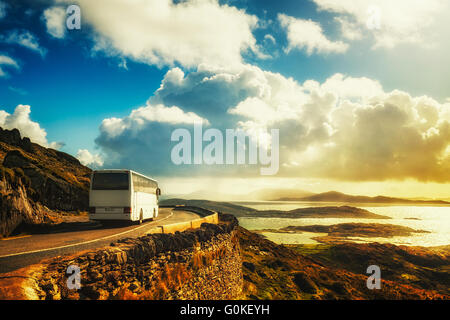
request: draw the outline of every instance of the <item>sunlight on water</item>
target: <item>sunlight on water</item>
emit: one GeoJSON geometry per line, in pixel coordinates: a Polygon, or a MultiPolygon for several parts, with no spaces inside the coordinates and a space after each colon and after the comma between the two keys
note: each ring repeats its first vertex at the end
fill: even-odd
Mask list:
{"type": "Polygon", "coordinates": [[[318,242],[311,238],[318,236],[326,236],[326,233],[320,233],[304,232],[300,234],[278,233],[264,232],[263,235],[268,239],[276,243],[283,244],[317,244],[318,242]]]}
{"type": "MultiPolygon", "coordinates": [[[[364,206],[364,209],[379,214],[391,217],[392,219],[379,220],[369,219],[339,218],[307,218],[297,219],[275,218],[239,218],[241,226],[250,230],[273,229],[277,229],[289,226],[324,225],[329,225],[343,223],[376,223],[391,224],[405,226],[418,230],[430,231],[432,233],[418,233],[409,237],[377,238],[351,238],[356,242],[371,242],[390,243],[398,245],[427,246],[431,246],[450,245],[450,207],[404,206],[381,206],[377,205],[372,207],[364,206]]],[[[270,233],[268,232],[263,234],[269,239],[278,243],[317,243],[312,238],[323,234],[316,233],[284,234],[270,233]]],[[[296,208],[305,207],[335,205],[341,205],[343,204],[305,203],[299,203],[266,202],[250,204],[246,203],[245,205],[261,210],[275,209],[280,210],[291,210],[296,208]]]]}

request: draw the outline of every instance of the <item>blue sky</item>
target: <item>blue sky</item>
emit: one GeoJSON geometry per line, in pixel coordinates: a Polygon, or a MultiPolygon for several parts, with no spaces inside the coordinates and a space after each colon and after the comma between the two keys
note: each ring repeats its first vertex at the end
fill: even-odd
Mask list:
{"type": "Polygon", "coordinates": [[[0,93],[3,109],[11,113],[19,103],[32,106],[32,118],[46,128],[49,140],[65,142],[62,150],[75,155],[79,148],[94,148],[94,141],[100,123],[105,117],[126,115],[136,106],[145,102],[153,91],[158,88],[165,71],[156,67],[130,61],[128,70],[118,67],[118,60],[93,56],[90,51],[92,44],[89,40],[89,32],[74,31],[61,41],[48,35],[40,14],[49,4],[36,8],[36,12],[29,18],[22,13],[30,7],[30,2],[23,1],[22,6],[15,8],[9,3],[8,16],[0,21],[2,33],[9,30],[30,30],[39,41],[40,46],[47,49],[45,58],[23,46],[0,43],[0,52],[15,57],[20,66],[20,70],[11,70],[7,76],[0,78],[0,93]],[[24,92],[16,92],[10,88],[16,88],[24,92]]]}
{"type": "MultiPolygon", "coordinates": [[[[175,1],[137,0],[134,8],[122,1],[46,1],[0,1],[0,109],[7,113],[3,126],[16,126],[37,142],[58,147],[75,156],[82,150],[91,157],[84,162],[95,167],[102,163],[104,167],[128,166],[152,175],[170,175],[172,167],[162,171],[167,158],[155,159],[154,154],[161,142],[154,136],[174,129],[174,119],[162,121],[154,117],[168,114],[175,107],[181,110],[180,123],[188,124],[188,112],[209,121],[212,127],[241,126],[279,128],[282,147],[291,151],[281,154],[281,177],[332,179],[339,181],[413,181],[445,184],[450,178],[445,172],[450,160],[448,125],[450,61],[448,2],[437,0],[427,2],[399,0],[395,5],[385,1],[282,0],[175,1]],[[379,144],[376,130],[362,142],[358,124],[364,120],[362,114],[372,112],[369,106],[380,108],[370,116],[380,121],[381,133],[378,138],[390,141],[389,135],[401,136],[402,140],[379,144]],[[81,30],[67,30],[65,10],[72,3],[81,7],[81,30]],[[370,171],[361,167],[358,177],[347,170],[356,151],[368,156],[356,162],[372,161],[370,171]],[[416,163],[407,163],[399,167],[382,165],[378,158],[393,162],[410,157],[416,151],[430,154],[416,163]],[[381,116],[394,117],[391,104],[403,113],[392,126],[403,131],[382,127],[387,121],[381,116]],[[263,106],[280,119],[253,115],[248,111],[263,106]],[[346,108],[357,117],[345,127],[339,122],[346,108]],[[339,168],[328,163],[324,159],[331,156],[343,157],[339,168]],[[128,154],[138,152],[144,144],[146,149],[138,162],[128,154]],[[28,105],[31,113],[22,117],[27,108],[12,116],[18,105],[28,105]],[[366,23],[375,16],[379,25],[372,29],[366,23]],[[111,125],[106,119],[119,119],[119,127],[111,125]],[[147,165],[146,158],[163,165],[147,165]],[[215,78],[208,83],[200,80],[205,77],[215,78]],[[137,120],[135,111],[144,108],[137,120]],[[340,152],[328,150],[334,144],[340,152]],[[350,135],[347,140],[341,140],[344,134],[350,135]],[[377,16],[370,10],[375,5],[377,16]]],[[[210,168],[183,168],[188,172],[208,176],[210,168]]]]}

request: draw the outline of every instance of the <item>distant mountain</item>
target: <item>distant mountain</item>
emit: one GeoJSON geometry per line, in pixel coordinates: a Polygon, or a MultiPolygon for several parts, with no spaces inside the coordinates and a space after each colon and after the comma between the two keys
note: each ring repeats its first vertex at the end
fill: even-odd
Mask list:
{"type": "Polygon", "coordinates": [[[261,189],[247,194],[243,200],[254,200],[267,201],[276,200],[282,197],[296,198],[312,196],[316,194],[315,193],[303,190],[297,189],[285,189],[269,188],[261,189]]]}
{"type": "Polygon", "coordinates": [[[335,191],[330,191],[323,193],[315,194],[310,196],[302,197],[284,197],[277,199],[280,201],[300,201],[323,202],[333,202],[356,203],[386,203],[409,204],[450,204],[450,203],[442,200],[415,200],[382,196],[371,197],[367,196],[358,196],[350,195],[335,191]]]}
{"type": "Polygon", "coordinates": [[[243,206],[228,202],[220,202],[205,200],[194,200],[178,199],[177,198],[160,201],[160,206],[177,206],[179,205],[199,207],[223,213],[232,214],[238,217],[253,217],[276,218],[288,218],[292,219],[301,218],[342,218],[387,219],[392,219],[389,217],[373,213],[364,209],[348,206],[334,206],[320,207],[300,208],[288,211],[276,210],[257,210],[253,208],[243,206]]]}
{"type": "Polygon", "coordinates": [[[264,188],[249,193],[239,194],[230,194],[220,193],[213,190],[200,190],[187,194],[174,194],[166,195],[161,199],[179,198],[189,200],[203,199],[213,201],[297,201],[320,202],[364,203],[413,204],[450,205],[450,201],[439,200],[423,198],[407,199],[383,196],[369,197],[371,196],[350,195],[335,191],[331,191],[318,194],[300,189],[292,189],[264,188]]]}
{"type": "Polygon", "coordinates": [[[195,199],[202,199],[216,201],[269,201],[276,200],[282,197],[288,197],[297,198],[311,196],[315,194],[311,192],[297,189],[286,189],[268,188],[264,188],[249,193],[239,194],[230,194],[220,193],[213,190],[198,190],[194,192],[187,194],[177,194],[167,195],[164,199],[171,198],[180,198],[192,200],[195,199]]]}
{"type": "Polygon", "coordinates": [[[233,195],[221,193],[214,190],[203,189],[201,190],[197,190],[188,194],[178,194],[174,195],[175,197],[180,198],[192,200],[193,199],[199,199],[214,200],[218,201],[221,200],[226,201],[234,199],[233,195]]]}

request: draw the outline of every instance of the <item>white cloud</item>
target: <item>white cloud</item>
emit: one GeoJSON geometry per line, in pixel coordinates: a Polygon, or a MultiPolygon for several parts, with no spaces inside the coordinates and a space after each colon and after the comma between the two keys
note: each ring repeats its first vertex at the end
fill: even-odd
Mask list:
{"type": "Polygon", "coordinates": [[[180,69],[176,68],[169,70],[164,78],[161,86],[149,100],[153,103],[161,103],[167,105],[176,105],[185,110],[193,112],[215,123],[220,122],[224,125],[235,125],[235,123],[228,123],[230,115],[237,115],[254,114],[262,121],[273,121],[277,119],[287,119],[292,118],[294,113],[299,112],[299,105],[305,102],[306,98],[304,91],[292,78],[284,78],[281,74],[264,71],[255,66],[245,65],[235,70],[210,70],[199,68],[196,72],[192,72],[186,75],[180,69]],[[267,109],[268,105],[273,109],[267,109]]]}
{"type": "Polygon", "coordinates": [[[236,106],[228,111],[231,114],[239,115],[247,118],[251,118],[261,123],[267,123],[271,121],[276,121],[281,116],[270,106],[264,101],[259,98],[255,97],[249,97],[241,102],[236,106]]]}
{"type": "Polygon", "coordinates": [[[77,153],[76,157],[81,163],[82,164],[86,166],[99,167],[103,166],[104,161],[100,155],[98,154],[91,154],[90,150],[84,149],[79,149],[77,153]]]}
{"type": "MultiPolygon", "coordinates": [[[[242,61],[241,53],[252,52],[260,57],[265,57],[259,51],[251,30],[257,26],[258,19],[234,7],[226,5],[220,5],[217,0],[189,0],[175,3],[171,0],[133,0],[132,2],[124,0],[109,1],[105,0],[78,0],[69,2],[79,4],[81,8],[83,22],[91,25],[95,33],[95,43],[94,50],[104,52],[109,55],[125,57],[138,61],[159,66],[172,65],[178,63],[186,67],[195,67],[202,63],[210,65],[228,66],[239,65],[242,61]]],[[[62,2],[69,3],[65,0],[59,0],[62,2]]]]}
{"type": "Polygon", "coordinates": [[[335,19],[339,24],[341,29],[341,33],[343,37],[349,40],[359,40],[363,38],[363,32],[360,28],[360,26],[344,18],[340,17],[336,17],[335,19]]]}
{"type": "Polygon", "coordinates": [[[2,41],[9,44],[16,44],[22,46],[38,53],[43,57],[46,53],[48,49],[41,47],[37,38],[33,34],[28,31],[24,31],[20,32],[17,30],[13,30],[6,36],[1,37],[2,41]]]}
{"type": "Polygon", "coordinates": [[[103,120],[100,129],[100,133],[96,140],[97,145],[99,146],[104,157],[106,166],[127,167],[146,172],[150,171],[155,172],[173,174],[173,168],[170,168],[170,154],[171,132],[177,128],[192,127],[193,124],[202,122],[205,126],[209,124],[208,120],[201,117],[191,112],[185,112],[181,109],[175,106],[169,107],[159,104],[154,105],[148,104],[146,106],[135,109],[127,116],[123,118],[110,118],[103,120]]]}
{"type": "Polygon", "coordinates": [[[151,106],[153,105],[147,105],[147,106],[136,109],[138,110],[133,110],[129,118],[137,121],[141,120],[174,124],[193,124],[197,122],[201,122],[207,125],[209,121],[200,117],[194,113],[190,112],[185,113],[185,112],[176,106],[168,107],[161,105],[151,106]]]}
{"type": "Polygon", "coordinates": [[[371,98],[375,96],[380,96],[384,94],[381,84],[377,81],[364,77],[356,78],[350,77],[346,77],[345,75],[338,73],[329,78],[321,85],[321,89],[325,91],[334,93],[342,99],[348,99],[357,98],[366,101],[371,98]]]}
{"type": "Polygon", "coordinates": [[[0,55],[0,77],[8,76],[7,75],[7,73],[3,70],[2,65],[9,67],[16,68],[14,69],[19,69],[19,66],[17,62],[13,59],[9,57],[4,55],[0,55]]]}
{"type": "Polygon", "coordinates": [[[66,26],[65,27],[66,14],[65,10],[61,7],[53,7],[46,9],[43,13],[42,17],[45,22],[48,33],[52,36],[56,38],[64,38],[65,34],[66,26]]]}
{"type": "Polygon", "coordinates": [[[341,41],[331,41],[325,36],[319,23],[309,20],[299,19],[282,14],[278,14],[278,19],[282,27],[286,29],[288,42],[288,46],[286,50],[288,52],[296,48],[301,50],[305,49],[308,55],[315,53],[342,53],[346,52],[349,45],[341,41]]]}
{"type": "Polygon", "coordinates": [[[16,128],[20,131],[22,137],[29,137],[32,142],[39,144],[43,146],[58,149],[61,147],[61,143],[53,142],[49,143],[47,140],[47,135],[46,130],[40,127],[39,123],[35,122],[30,119],[31,108],[27,105],[18,105],[15,110],[14,113],[10,114],[4,110],[0,110],[0,127],[10,130],[16,128]]]}
{"type": "Polygon", "coordinates": [[[121,68],[126,69],[124,70],[128,70],[127,62],[126,59],[123,58],[123,60],[122,58],[118,64],[118,67],[121,68]]]}
{"type": "Polygon", "coordinates": [[[21,88],[10,86],[8,86],[8,89],[13,92],[22,96],[28,95],[28,92],[25,90],[21,88]]]}
{"type": "Polygon", "coordinates": [[[101,125],[100,130],[105,133],[110,137],[115,137],[124,133],[125,132],[138,132],[149,123],[153,122],[158,123],[164,123],[172,125],[191,124],[198,123],[209,124],[208,120],[202,118],[191,112],[185,112],[181,109],[175,106],[169,107],[160,104],[158,105],[149,105],[133,110],[130,115],[122,119],[118,118],[112,118],[104,119],[101,125]]]}
{"type": "MultiPolygon", "coordinates": [[[[209,121],[212,127],[221,129],[236,128],[251,132],[263,128],[280,130],[280,175],[304,177],[323,177],[341,180],[382,180],[391,179],[402,180],[411,178],[423,181],[450,181],[450,103],[441,104],[429,97],[414,97],[407,93],[397,90],[385,92],[378,81],[367,78],[356,78],[337,73],[321,83],[311,79],[302,84],[278,74],[261,70],[256,66],[246,65],[234,71],[200,69],[186,74],[178,68],[169,69],[160,87],[149,100],[151,106],[162,105],[178,105],[181,114],[191,112],[209,121]]],[[[109,119],[108,125],[103,127],[97,142],[102,151],[112,159],[118,154],[119,164],[167,174],[174,174],[170,161],[170,133],[173,128],[184,126],[153,121],[166,118],[152,109],[147,117],[140,116],[141,112],[135,111],[126,119],[109,119]],[[140,154],[141,161],[131,155],[140,154]]],[[[201,172],[214,175],[230,173],[230,168],[207,169],[203,168],[185,169],[184,173],[201,172]]],[[[249,174],[247,170],[233,169],[232,174],[244,175],[249,174]]],[[[168,119],[177,117],[167,115],[168,119]]]]}
{"type": "Polygon", "coordinates": [[[273,43],[271,44],[276,44],[276,40],[273,35],[269,34],[266,34],[264,37],[264,39],[269,41],[273,43]]]}
{"type": "Polygon", "coordinates": [[[448,17],[448,1],[444,0],[398,0],[394,1],[386,0],[314,0],[320,9],[336,13],[340,15],[339,20],[342,24],[343,35],[351,39],[351,37],[358,39],[361,34],[372,34],[375,38],[375,47],[382,47],[391,48],[401,43],[410,43],[430,45],[430,29],[436,21],[436,17],[446,11],[448,17]],[[379,23],[379,28],[367,28],[371,26],[375,26],[379,23]],[[375,25],[373,19],[379,20],[375,25]]]}

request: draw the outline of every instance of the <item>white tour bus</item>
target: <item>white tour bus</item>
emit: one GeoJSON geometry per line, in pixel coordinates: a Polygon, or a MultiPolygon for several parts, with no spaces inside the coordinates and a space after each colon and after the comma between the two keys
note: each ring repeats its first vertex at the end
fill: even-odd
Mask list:
{"type": "Polygon", "coordinates": [[[158,198],[160,195],[160,190],[156,181],[131,170],[119,170],[97,170],[92,173],[89,198],[89,218],[92,220],[118,220],[139,221],[140,224],[146,219],[155,219],[158,215],[158,198]]]}

